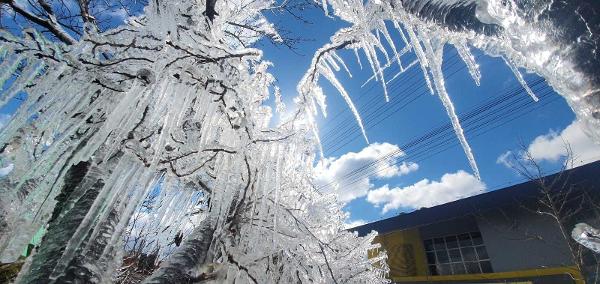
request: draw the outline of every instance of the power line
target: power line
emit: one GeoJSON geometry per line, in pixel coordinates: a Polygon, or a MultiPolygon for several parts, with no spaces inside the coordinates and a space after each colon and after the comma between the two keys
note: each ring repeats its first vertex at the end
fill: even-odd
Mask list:
{"type": "MultiPolygon", "coordinates": [[[[463,123],[466,122],[474,116],[482,112],[482,110],[490,109],[490,106],[498,105],[502,103],[510,102],[510,100],[516,98],[520,100],[524,99],[524,96],[515,96],[520,92],[524,91],[522,87],[519,86],[502,96],[491,97],[485,102],[476,106],[468,112],[464,114],[460,114],[459,118],[463,123]]],[[[400,147],[401,150],[394,151],[382,157],[381,160],[389,158],[408,150],[412,147],[443,132],[451,129],[451,124],[448,121],[440,126],[415,139],[408,142],[400,147]]],[[[368,167],[378,162],[379,160],[373,162],[362,167],[358,168],[353,171],[359,171],[366,167],[368,167]]],[[[530,83],[531,87],[535,87],[543,80],[539,79],[530,83]]],[[[353,174],[351,172],[343,177],[353,174]]]]}
{"type": "MultiPolygon", "coordinates": [[[[425,95],[429,94],[429,89],[423,89],[424,85],[421,85],[408,95],[401,98],[410,98],[410,100],[401,105],[397,104],[403,100],[395,102],[388,108],[381,112],[375,113],[375,116],[368,116],[369,119],[365,122],[365,127],[374,127],[378,125],[393,115],[406,107],[411,103],[415,101],[425,95]],[[415,96],[411,98],[411,95],[415,92],[422,89],[422,91],[415,96]],[[373,123],[370,123],[375,119],[382,116],[382,115],[386,115],[380,119],[373,123]],[[394,111],[387,112],[392,109],[394,111]]],[[[360,137],[360,132],[358,132],[358,128],[354,128],[349,131],[345,131],[341,137],[337,136],[335,137],[343,139],[327,139],[331,137],[327,137],[323,138],[324,143],[323,147],[331,153],[335,153],[348,144],[360,137]],[[328,147],[328,146],[335,141],[337,143],[334,148],[328,147]],[[343,143],[338,143],[347,139],[347,137],[351,139],[343,143]]],[[[451,73],[447,75],[447,78],[450,78],[454,75],[465,67],[458,69],[451,73]]]]}
{"type": "MultiPolygon", "coordinates": [[[[349,183],[344,183],[348,186],[354,184],[363,178],[375,174],[399,164],[405,162],[410,158],[414,162],[419,162],[436,155],[458,145],[457,141],[455,140],[453,136],[446,136],[444,140],[435,140],[438,142],[434,144],[428,143],[430,147],[426,149],[423,149],[414,154],[404,156],[391,165],[387,165],[380,169],[374,172],[366,172],[366,174],[352,178],[349,183]],[[445,145],[446,146],[434,152],[430,151],[445,145]]],[[[513,114],[516,113],[519,115],[514,116],[510,119],[492,127],[481,131],[472,136],[472,138],[480,136],[492,130],[510,122],[529,113],[529,112],[509,112],[513,114]]],[[[554,97],[542,103],[536,104],[534,110],[538,109],[555,101],[559,98],[558,97],[554,97]]],[[[481,128],[481,124],[465,130],[469,133],[481,128]]],[[[542,95],[540,97],[553,93],[553,90],[546,86],[546,92],[542,95]]],[[[533,105],[533,101],[529,100],[525,106],[533,105]]],[[[521,110],[529,110],[525,108],[521,108],[521,110]]]]}
{"type": "MultiPolygon", "coordinates": [[[[430,139],[423,144],[417,145],[421,147],[416,149],[415,153],[411,154],[409,158],[413,159],[429,152],[437,147],[445,145],[447,142],[450,147],[446,147],[440,151],[433,153],[435,154],[444,151],[457,144],[453,133],[449,132],[445,132],[439,139],[435,140],[430,139]],[[427,147],[429,148],[422,148],[427,147]]],[[[528,106],[533,104],[533,100],[526,100],[524,104],[507,110],[504,115],[497,115],[491,119],[485,120],[478,120],[475,122],[481,122],[473,127],[472,124],[464,124],[465,133],[470,133],[478,129],[500,120],[505,117],[509,117],[519,111],[524,109],[528,106]]],[[[553,92],[548,86],[542,86],[542,89],[546,89],[544,94],[540,95],[540,99],[553,92]]],[[[408,160],[409,155],[404,156],[395,163],[392,166],[408,160]]],[[[361,172],[362,171],[357,171],[357,173],[353,173],[349,175],[345,175],[344,178],[349,179],[361,172]]],[[[367,172],[367,174],[359,177],[361,178],[364,176],[371,175],[380,171],[373,172],[367,172]]],[[[498,127],[507,123],[505,122],[483,132],[485,132],[498,127]]],[[[370,168],[368,165],[362,172],[364,172],[370,168]]],[[[384,161],[382,160],[377,160],[375,164],[384,161]]],[[[536,90],[536,92],[542,92],[541,88],[540,90],[536,90]]],[[[508,120],[511,121],[517,118],[515,118],[508,120]]],[[[519,117],[523,115],[528,113],[523,113],[519,117]]],[[[539,107],[546,105],[546,103],[539,107]]],[[[388,166],[383,168],[390,168],[388,166]]],[[[408,150],[406,151],[413,152],[408,150]]]]}
{"type": "MultiPolygon", "coordinates": [[[[387,105],[391,108],[393,102],[398,101],[398,99],[402,100],[406,96],[392,96],[392,99],[387,103],[383,100],[375,96],[367,96],[366,94],[373,90],[377,84],[373,83],[369,89],[359,95],[359,101],[357,101],[357,108],[367,110],[371,109],[379,105],[387,105]],[[363,104],[358,104],[365,98],[369,99],[363,104]]],[[[409,87],[404,84],[409,82],[421,72],[415,68],[411,68],[405,76],[402,76],[397,80],[387,86],[390,93],[393,93],[403,86],[405,89],[413,87],[415,84],[425,82],[422,76],[416,77],[421,80],[414,81],[409,87]]],[[[341,130],[337,127],[331,127],[337,119],[340,118],[342,114],[349,114],[346,107],[344,108],[336,114],[329,122],[325,128],[321,137],[325,138],[331,136],[336,132],[341,130]]],[[[459,62],[457,54],[456,52],[446,58],[446,63],[450,65],[444,65],[443,70],[446,70],[455,65],[459,62]]],[[[358,126],[354,123],[347,123],[354,121],[354,117],[346,115],[342,122],[334,125],[342,125],[345,129],[347,125],[358,130],[358,126]]],[[[367,121],[366,120],[363,116],[363,121],[367,121]]],[[[398,68],[395,64],[394,67],[398,68]]],[[[460,69],[464,69],[464,66],[460,69]]]]}
{"type": "MultiPolygon", "coordinates": [[[[494,97],[483,103],[466,113],[459,116],[467,133],[469,133],[506,118],[514,117],[510,120],[515,120],[514,114],[534,103],[529,97],[525,96],[523,88],[519,87],[516,91],[510,91],[504,95],[494,97]],[[490,113],[493,109],[497,113],[490,113]],[[490,119],[488,115],[494,115],[490,119]],[[479,118],[479,120],[472,120],[475,118],[479,118]],[[498,111],[503,111],[503,113],[498,113],[498,111]],[[468,121],[474,121],[473,123],[468,121]]],[[[451,124],[447,123],[419,137],[410,141],[401,147],[401,151],[394,151],[383,156],[377,160],[356,169],[344,175],[342,180],[351,178],[360,174],[380,163],[396,156],[402,151],[413,152],[411,148],[415,147],[415,155],[409,155],[413,160],[417,154],[429,153],[429,150],[449,142],[453,141],[454,135],[451,130],[451,124]],[[437,144],[430,145],[435,142],[431,140],[440,134],[442,136],[437,139],[437,144]],[[418,149],[423,149],[420,153],[418,149]]],[[[548,91],[539,97],[545,97],[553,91],[547,85],[544,85],[535,92],[548,91]]],[[[530,87],[535,88],[544,80],[539,79],[529,83],[530,87]]],[[[323,188],[334,183],[334,182],[319,187],[323,188]]],[[[502,123],[493,127],[495,128],[506,123],[502,123]]],[[[399,164],[403,159],[394,163],[399,164]]]]}

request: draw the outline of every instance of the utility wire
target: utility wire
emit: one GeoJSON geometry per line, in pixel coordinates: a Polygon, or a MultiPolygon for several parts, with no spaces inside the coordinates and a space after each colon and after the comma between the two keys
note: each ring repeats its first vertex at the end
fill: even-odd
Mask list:
{"type": "MultiPolygon", "coordinates": [[[[392,163],[374,171],[368,172],[365,174],[348,178],[344,184],[344,185],[349,186],[359,181],[363,178],[373,175],[399,164],[408,161],[409,157],[414,162],[419,162],[436,155],[449,149],[459,145],[454,137],[445,137],[445,140],[433,140],[429,142],[426,149],[421,149],[416,153],[404,156],[392,163]],[[438,147],[442,147],[441,149],[437,149],[438,147]]],[[[527,109],[524,109],[528,111],[516,112],[509,112],[513,114],[516,113],[519,115],[513,117],[509,120],[496,125],[490,128],[484,129],[470,138],[478,137],[492,130],[531,112],[527,109]]],[[[559,97],[554,97],[539,104],[535,104],[536,106],[533,110],[538,109],[557,100],[559,97]]],[[[470,132],[481,128],[480,125],[473,128],[468,128],[465,132],[470,132]]],[[[548,87],[547,88],[545,95],[553,93],[553,90],[548,87]]],[[[533,105],[533,103],[529,101],[528,105],[533,105]]]]}
{"type": "MultiPolygon", "coordinates": [[[[468,122],[471,118],[485,110],[491,110],[491,106],[498,106],[504,103],[510,105],[511,100],[516,99],[520,101],[526,98],[523,96],[518,96],[519,92],[523,93],[524,89],[520,86],[501,96],[495,96],[476,106],[471,110],[464,114],[460,114],[459,118],[463,123],[468,122]]],[[[431,138],[445,131],[447,131],[446,135],[451,134],[451,130],[452,128],[450,123],[446,122],[440,126],[415,139],[408,142],[400,147],[400,150],[390,152],[379,159],[354,170],[343,177],[346,177],[350,175],[354,172],[373,165],[378,162],[384,161],[387,159],[395,156],[410,149],[410,148],[419,144],[426,140],[431,138]]],[[[534,88],[543,80],[539,79],[529,83],[534,88]]],[[[454,138],[454,135],[450,136],[454,138]]]]}
{"type": "MultiPolygon", "coordinates": [[[[447,143],[455,143],[456,141],[452,131],[447,131],[440,137],[436,139],[430,139],[434,137],[429,137],[425,139],[419,138],[417,143],[412,143],[418,145],[414,152],[410,148],[410,146],[404,145],[402,149],[408,152],[412,152],[409,157],[413,159],[424,153],[428,153],[433,149],[447,143]],[[424,144],[419,144],[424,140],[424,144]],[[429,148],[423,148],[429,146],[429,148]]],[[[464,128],[466,133],[470,133],[475,130],[484,126],[486,126],[505,117],[510,117],[510,115],[517,114],[526,107],[533,104],[533,101],[529,99],[524,101],[526,103],[515,107],[513,103],[511,108],[504,107],[506,113],[500,114],[496,114],[492,119],[484,120],[477,120],[478,124],[472,127],[472,123],[465,123],[464,128]]],[[[343,176],[342,179],[351,179],[353,175],[359,174],[379,163],[388,160],[403,152],[399,150],[391,153],[358,170],[355,170],[343,176]]],[[[539,96],[544,97],[553,92],[548,86],[541,86],[546,92],[539,96]]],[[[408,155],[404,155],[402,159],[398,160],[396,164],[398,164],[408,159],[408,155]]],[[[444,129],[451,128],[447,125],[444,125],[444,129]]],[[[535,92],[541,92],[544,90],[540,89],[535,92]]],[[[374,173],[368,173],[369,176],[374,173]]]]}
{"type": "MultiPolygon", "coordinates": [[[[501,121],[507,117],[511,121],[530,112],[520,112],[534,103],[529,97],[525,95],[523,88],[519,87],[517,91],[513,90],[503,95],[492,98],[486,102],[477,106],[470,111],[459,116],[467,134],[480,129],[485,129],[486,126],[501,121]]],[[[450,123],[446,123],[421,136],[412,140],[402,146],[399,151],[393,151],[370,163],[357,168],[341,177],[341,180],[355,180],[357,175],[359,181],[366,172],[368,175],[373,174],[365,171],[371,169],[379,163],[386,162],[390,159],[395,158],[404,151],[414,153],[403,157],[406,159],[400,159],[394,164],[399,164],[409,157],[412,159],[417,158],[425,153],[438,153],[442,151],[430,152],[433,148],[441,146],[450,142],[450,148],[456,143],[455,138],[452,132],[450,123]]],[[[539,97],[543,99],[554,92],[547,85],[543,85],[535,91],[538,93],[545,92],[539,97]]],[[[535,88],[544,80],[538,79],[528,83],[531,88],[535,88]]],[[[505,122],[494,126],[490,129],[483,131],[483,133],[507,123],[505,122]]],[[[323,188],[340,181],[334,181],[319,188],[323,188]]],[[[539,105],[538,108],[546,105],[552,101],[549,101],[539,105]]]]}
{"type": "MultiPolygon", "coordinates": [[[[401,97],[409,99],[405,103],[399,104],[402,100],[398,101],[398,103],[394,102],[389,108],[379,112],[374,112],[374,115],[368,115],[366,122],[364,122],[365,127],[374,127],[378,125],[413,102],[425,95],[429,94],[429,90],[423,85],[421,85],[408,95],[401,97]],[[422,91],[414,96],[410,96],[420,89],[422,91]],[[384,115],[382,118],[374,122],[371,122],[380,116],[384,115]],[[389,110],[393,110],[390,113],[389,110]]],[[[335,153],[353,141],[360,137],[359,135],[358,128],[354,128],[344,132],[342,136],[328,137],[321,138],[324,141],[323,146],[327,153],[335,153]],[[336,145],[330,145],[334,143],[336,145]],[[340,142],[347,141],[344,143],[340,142]]],[[[458,69],[447,75],[447,78],[450,78],[465,67],[458,69]]]]}
{"type": "MultiPolygon", "coordinates": [[[[368,122],[368,117],[375,113],[371,110],[375,107],[379,108],[388,106],[388,109],[408,98],[418,90],[425,86],[423,77],[417,75],[421,74],[420,71],[415,68],[411,68],[406,75],[402,76],[397,80],[388,85],[388,91],[391,95],[400,89],[407,89],[413,91],[405,95],[392,96],[391,100],[387,102],[376,96],[367,96],[366,94],[374,88],[377,84],[373,83],[370,89],[360,95],[359,96],[359,100],[363,98],[370,98],[363,104],[357,104],[357,108],[364,110],[360,112],[368,114],[362,118],[365,123],[368,122]],[[417,77],[417,80],[411,80],[416,77],[417,77]],[[412,84],[408,85],[412,81],[412,84]]],[[[336,132],[344,131],[348,128],[358,131],[358,127],[353,116],[349,116],[348,108],[344,108],[339,112],[325,125],[329,126],[324,128],[321,136],[323,141],[326,141],[328,137],[335,136],[336,132]],[[344,118],[340,123],[333,123],[340,118],[344,118]],[[347,115],[340,116],[345,113],[347,115]],[[342,128],[340,130],[340,124],[342,128]]],[[[443,70],[445,71],[458,64],[459,62],[457,54],[456,52],[447,58],[443,70]]],[[[462,70],[466,67],[464,66],[458,70],[462,70]]],[[[452,75],[456,73],[456,71],[452,73],[452,75]]]]}

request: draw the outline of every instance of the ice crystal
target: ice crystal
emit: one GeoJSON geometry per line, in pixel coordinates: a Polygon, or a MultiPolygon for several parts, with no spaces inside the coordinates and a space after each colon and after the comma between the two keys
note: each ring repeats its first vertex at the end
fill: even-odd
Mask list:
{"type": "MultiPolygon", "coordinates": [[[[562,30],[566,28],[560,25],[561,16],[573,14],[575,3],[557,4],[552,1],[523,1],[519,2],[494,0],[478,1],[463,0],[437,1],[421,0],[393,1],[352,1],[328,0],[325,5],[329,5],[336,15],[350,24],[331,37],[331,42],[316,52],[312,64],[298,88],[301,93],[310,97],[321,75],[337,86],[340,82],[327,69],[314,68],[320,64],[328,64],[328,54],[345,49],[353,49],[360,64],[358,50],[362,50],[370,65],[374,75],[367,82],[373,79],[382,83],[386,102],[388,99],[384,71],[394,60],[400,65],[400,72],[392,77],[391,81],[418,62],[430,92],[437,94],[446,110],[461,146],[475,175],[480,176],[473,154],[445,87],[442,70],[443,58],[442,53],[445,46],[453,46],[465,64],[475,84],[479,85],[482,75],[470,50],[472,46],[490,55],[502,57],[517,79],[535,102],[539,99],[527,85],[519,67],[542,76],[561,95],[565,98],[578,117],[586,126],[586,131],[596,141],[600,141],[600,100],[597,100],[600,82],[597,71],[599,63],[596,54],[597,44],[584,48],[577,44],[585,39],[596,43],[600,40],[597,33],[591,30],[585,18],[580,15],[582,23],[572,28],[573,35],[578,35],[577,43],[572,41],[562,30]],[[402,68],[401,59],[410,50],[418,60],[402,68]],[[392,23],[401,41],[395,43],[384,22],[392,23]],[[586,56],[594,59],[585,60],[586,56]]],[[[349,94],[342,88],[336,87],[352,109],[353,103],[347,99],[349,94]]],[[[359,116],[353,111],[360,128],[366,138],[365,130],[359,116]]]]}
{"type": "MultiPolygon", "coordinates": [[[[157,249],[161,266],[147,279],[147,283],[181,283],[204,277],[220,280],[262,283],[331,282],[382,282],[386,273],[385,254],[369,260],[367,251],[378,247],[372,243],[375,233],[362,238],[344,229],[346,215],[331,195],[320,193],[312,186],[313,134],[305,125],[305,109],[292,121],[270,128],[271,110],[266,103],[274,89],[277,112],[285,110],[281,96],[269,71],[270,63],[261,60],[261,50],[248,47],[260,37],[280,38],[259,11],[275,4],[271,1],[216,2],[218,14],[211,23],[203,14],[205,7],[194,1],[151,2],[142,16],[129,19],[130,24],[100,33],[87,33],[73,45],[58,44],[32,31],[19,38],[3,31],[2,79],[9,84],[2,101],[13,100],[17,92],[27,96],[1,133],[2,160],[15,166],[2,180],[1,203],[4,226],[0,239],[1,262],[14,262],[39,228],[45,228],[48,232],[18,278],[20,283],[45,283],[57,281],[107,282],[125,278],[120,267],[126,252],[133,251],[149,254],[157,249]]],[[[327,65],[319,62],[319,69],[331,73],[344,65],[339,57],[330,54],[327,65]]],[[[325,97],[315,93],[313,98],[324,109],[325,97]]]]}
{"type": "MultiPolygon", "coordinates": [[[[262,12],[277,6],[270,0],[151,1],[142,14],[128,17],[122,26],[102,30],[94,17],[82,11],[83,30],[77,39],[63,29],[49,6],[39,8],[50,16],[43,20],[20,1],[4,1],[9,13],[25,15],[54,35],[50,38],[29,27],[16,35],[1,30],[0,68],[1,104],[22,101],[0,134],[2,174],[0,181],[0,262],[14,262],[35,233],[46,230],[45,237],[24,266],[18,280],[22,283],[75,282],[96,283],[123,280],[122,262],[127,251],[156,252],[163,264],[147,279],[147,283],[175,283],[206,280],[264,283],[345,282],[385,283],[386,257],[373,242],[375,232],[362,238],[344,229],[345,215],[333,194],[319,193],[312,183],[316,144],[323,158],[316,120],[319,111],[326,114],[326,95],[319,85],[320,76],[331,82],[350,108],[367,142],[367,133],[351,97],[335,74],[342,69],[350,74],[340,50],[352,48],[362,69],[361,57],[366,58],[374,79],[382,85],[385,100],[390,100],[386,85],[410,68],[419,66],[430,92],[440,98],[473,171],[478,175],[477,164],[445,86],[443,70],[443,49],[448,45],[455,47],[477,85],[482,77],[470,49],[477,48],[492,56],[502,56],[532,98],[537,99],[523,79],[519,68],[541,75],[567,100],[592,137],[600,141],[597,61],[579,61],[586,54],[595,54],[595,47],[586,49],[564,40],[551,21],[554,12],[574,11],[568,3],[558,7],[498,0],[402,1],[323,0],[321,4],[327,15],[347,22],[315,56],[299,85],[292,116],[271,128],[271,110],[267,102],[273,94],[277,113],[285,111],[281,96],[261,51],[251,46],[263,37],[279,43],[284,40],[262,12]],[[387,82],[386,69],[396,63],[401,70],[387,82]],[[143,247],[129,236],[147,241],[143,247]],[[411,53],[416,60],[405,61],[405,55],[411,53]]],[[[598,43],[596,34],[582,17],[586,28],[579,39],[598,43]]]]}

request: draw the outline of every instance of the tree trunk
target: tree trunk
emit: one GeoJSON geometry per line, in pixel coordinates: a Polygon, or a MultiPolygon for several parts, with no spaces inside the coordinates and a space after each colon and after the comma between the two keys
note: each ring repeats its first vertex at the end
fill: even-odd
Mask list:
{"type": "Polygon", "coordinates": [[[213,236],[215,229],[214,222],[209,214],[201,223],[190,235],[181,247],[172,255],[166,263],[161,264],[160,268],[153,273],[144,283],[149,284],[187,283],[195,282],[199,280],[206,279],[204,275],[196,275],[195,270],[205,263],[213,236]]]}

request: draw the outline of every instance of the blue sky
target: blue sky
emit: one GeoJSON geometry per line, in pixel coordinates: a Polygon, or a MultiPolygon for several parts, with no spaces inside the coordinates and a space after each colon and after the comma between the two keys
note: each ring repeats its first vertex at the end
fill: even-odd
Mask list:
{"type": "MultiPolygon", "coordinates": [[[[352,72],[352,78],[340,71],[338,77],[353,99],[363,119],[371,145],[367,144],[360,133],[358,126],[340,95],[324,80],[320,81],[326,92],[328,117],[319,117],[320,135],[323,143],[326,160],[318,169],[317,181],[327,185],[338,181],[342,185],[337,192],[350,216],[348,222],[371,221],[392,216],[403,211],[411,211],[423,206],[430,206],[466,196],[500,188],[524,181],[498,159],[523,143],[536,153],[549,174],[559,166],[563,139],[568,140],[577,156],[586,162],[600,158],[600,149],[585,137],[574,121],[574,115],[563,99],[541,83],[531,86],[542,99],[535,104],[523,91],[474,111],[479,106],[520,87],[510,70],[501,59],[486,56],[474,50],[482,75],[481,86],[477,86],[453,48],[448,47],[445,56],[446,85],[458,114],[471,112],[472,118],[462,122],[480,170],[482,181],[474,179],[466,157],[451,129],[419,143],[408,143],[450,122],[438,97],[429,94],[419,69],[414,67],[387,85],[391,102],[386,104],[381,86],[375,81],[362,86],[372,74],[364,56],[362,70],[351,51],[339,52],[352,72]],[[360,172],[349,178],[339,178],[399,147],[405,152],[379,164],[381,168],[360,172]]],[[[274,63],[273,72],[288,108],[293,106],[292,100],[296,95],[296,85],[309,66],[313,55],[344,23],[338,19],[327,17],[318,8],[308,8],[301,13],[302,17],[313,24],[306,24],[286,14],[267,12],[266,16],[279,27],[295,37],[307,39],[296,44],[293,50],[264,41],[259,43],[267,59],[274,63]]],[[[0,124],[4,123],[17,104],[13,102],[0,111],[0,124]]],[[[387,74],[388,79],[395,74],[392,66],[387,74]]],[[[536,80],[536,75],[525,75],[527,80],[536,80]]],[[[406,63],[414,59],[410,55],[402,59],[406,63]]]]}
{"type": "MultiPolygon", "coordinates": [[[[535,151],[546,172],[551,173],[560,167],[563,139],[569,143],[578,159],[587,163],[600,158],[600,148],[586,138],[575,121],[575,116],[562,97],[555,93],[543,82],[531,86],[541,100],[536,103],[523,91],[509,96],[504,106],[497,103],[472,113],[478,114],[470,122],[461,121],[466,130],[469,123],[477,128],[465,131],[481,172],[481,182],[474,179],[466,157],[452,131],[441,139],[428,139],[406,150],[405,156],[396,157],[395,161],[407,166],[394,168],[395,172],[382,174],[376,170],[370,176],[365,170],[348,178],[339,178],[373,160],[372,156],[382,156],[395,147],[404,145],[442,125],[449,123],[449,119],[438,97],[429,94],[420,70],[415,67],[388,85],[391,102],[386,104],[381,86],[376,81],[360,87],[372,74],[368,65],[361,69],[351,51],[341,51],[340,54],[352,72],[352,79],[344,72],[338,72],[338,78],[345,86],[362,116],[371,145],[367,145],[360,132],[357,124],[339,93],[326,82],[320,81],[327,94],[327,118],[319,118],[320,136],[329,165],[317,168],[325,185],[335,182],[349,183],[349,187],[363,185],[358,189],[340,188],[337,192],[342,200],[347,202],[345,208],[350,214],[349,223],[367,222],[389,217],[400,213],[470,195],[505,187],[525,181],[498,159],[510,151],[516,151],[522,143],[535,151]]],[[[276,14],[266,15],[293,34],[313,40],[299,43],[295,53],[284,47],[276,47],[267,43],[263,45],[266,59],[274,63],[273,70],[287,105],[292,105],[291,99],[296,95],[296,84],[309,66],[312,56],[344,23],[337,19],[325,17],[320,10],[312,9],[303,15],[314,24],[307,25],[276,14]]],[[[481,85],[477,86],[453,48],[447,47],[445,53],[446,86],[459,115],[521,86],[501,58],[492,58],[474,50],[482,74],[481,85]]],[[[538,76],[522,71],[528,81],[539,80],[538,76]]],[[[396,72],[387,72],[390,79],[396,72]]]]}

